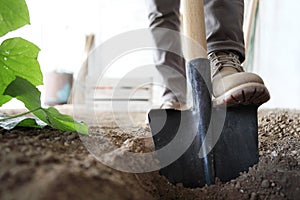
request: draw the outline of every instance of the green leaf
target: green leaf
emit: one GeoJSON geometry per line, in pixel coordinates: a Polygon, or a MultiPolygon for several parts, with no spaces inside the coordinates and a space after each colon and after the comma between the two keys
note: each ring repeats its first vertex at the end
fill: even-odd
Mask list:
{"type": "Polygon", "coordinates": [[[71,116],[62,114],[56,109],[54,107],[50,107],[46,109],[44,108],[41,110],[45,113],[43,113],[44,116],[39,117],[42,113],[39,111],[34,112],[34,114],[40,118],[41,120],[46,119],[46,121],[45,122],[52,127],[60,130],[67,131],[76,131],[82,134],[88,135],[88,128],[86,124],[82,122],[78,122],[74,120],[71,116]]]}
{"type": "Polygon", "coordinates": [[[41,94],[39,90],[32,84],[28,81],[27,80],[20,77],[16,77],[16,79],[9,84],[4,93],[4,95],[8,95],[17,99],[23,102],[25,106],[28,110],[35,110],[41,108],[41,104],[40,97],[41,94]]]}
{"type": "Polygon", "coordinates": [[[53,128],[59,129],[65,131],[76,131],[82,134],[88,134],[88,130],[87,125],[83,123],[77,122],[70,116],[59,113],[55,108],[51,107],[46,109],[41,107],[40,97],[40,93],[38,89],[33,85],[29,82],[23,78],[17,77],[7,88],[4,94],[9,95],[23,102],[26,108],[34,112],[32,113],[53,128]]]}
{"type": "Polygon", "coordinates": [[[21,38],[13,38],[4,41],[0,46],[0,94],[2,94],[6,87],[18,76],[22,78],[26,79],[30,82],[35,86],[43,84],[43,80],[42,75],[39,64],[37,60],[38,54],[40,50],[37,46],[30,42],[21,38]]]}
{"type": "Polygon", "coordinates": [[[0,95],[0,106],[1,106],[6,103],[12,99],[12,97],[5,95],[0,95]]]}
{"type": "Polygon", "coordinates": [[[30,24],[30,20],[29,13],[25,0],[0,0],[0,36],[2,36],[9,32],[17,29],[27,24],[30,24]]]}

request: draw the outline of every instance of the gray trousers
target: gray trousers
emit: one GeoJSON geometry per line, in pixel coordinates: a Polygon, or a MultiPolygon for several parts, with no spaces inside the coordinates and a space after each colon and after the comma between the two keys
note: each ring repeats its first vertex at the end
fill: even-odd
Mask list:
{"type": "MultiPolygon", "coordinates": [[[[207,49],[209,53],[214,51],[227,50],[234,51],[239,54],[241,63],[245,60],[244,40],[242,26],[243,26],[244,4],[244,0],[204,0],[205,21],[206,25],[207,49]]],[[[157,28],[165,28],[180,32],[180,23],[179,16],[180,0],[146,0],[148,11],[148,16],[153,37],[158,49],[170,48],[181,48],[180,41],[173,39],[168,35],[159,35],[159,37],[155,34],[157,28]]],[[[184,58],[181,56],[171,52],[162,50],[157,50],[154,56],[154,61],[159,72],[162,76],[164,82],[165,88],[162,95],[164,101],[170,99],[176,99],[185,104],[186,95],[185,64],[184,58]]]]}

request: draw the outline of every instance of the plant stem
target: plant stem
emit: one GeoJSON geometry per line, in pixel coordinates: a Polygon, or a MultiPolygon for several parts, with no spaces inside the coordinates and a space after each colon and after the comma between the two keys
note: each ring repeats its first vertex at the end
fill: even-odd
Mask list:
{"type": "Polygon", "coordinates": [[[41,107],[39,107],[35,109],[27,112],[22,113],[17,115],[11,116],[4,118],[0,119],[0,123],[2,121],[6,121],[7,120],[16,118],[21,117],[34,112],[41,109],[41,107]]]}

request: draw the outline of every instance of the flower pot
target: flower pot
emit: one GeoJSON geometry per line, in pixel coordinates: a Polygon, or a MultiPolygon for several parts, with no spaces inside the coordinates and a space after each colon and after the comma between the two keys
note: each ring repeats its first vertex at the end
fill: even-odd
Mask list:
{"type": "Polygon", "coordinates": [[[51,71],[46,74],[45,79],[45,104],[51,106],[57,105],[66,104],[68,101],[72,86],[73,82],[73,74],[71,73],[59,72],[55,71],[51,71]]]}

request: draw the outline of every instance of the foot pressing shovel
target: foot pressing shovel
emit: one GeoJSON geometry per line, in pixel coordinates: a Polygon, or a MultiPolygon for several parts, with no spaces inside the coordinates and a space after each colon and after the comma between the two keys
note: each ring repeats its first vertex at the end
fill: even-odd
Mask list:
{"type": "MultiPolygon", "coordinates": [[[[157,158],[160,162],[161,167],[160,174],[164,176],[172,183],[181,183],[186,187],[193,188],[213,184],[216,177],[225,182],[237,177],[241,171],[245,171],[251,166],[258,162],[258,147],[257,106],[240,106],[232,108],[212,108],[211,95],[211,82],[210,63],[205,52],[199,52],[194,49],[189,49],[187,57],[187,79],[192,88],[193,106],[190,110],[181,111],[172,109],[155,109],[150,111],[148,115],[150,127],[155,147],[157,158]]],[[[201,45],[206,49],[206,43],[203,0],[186,0],[185,3],[184,24],[185,34],[201,45]]]]}

